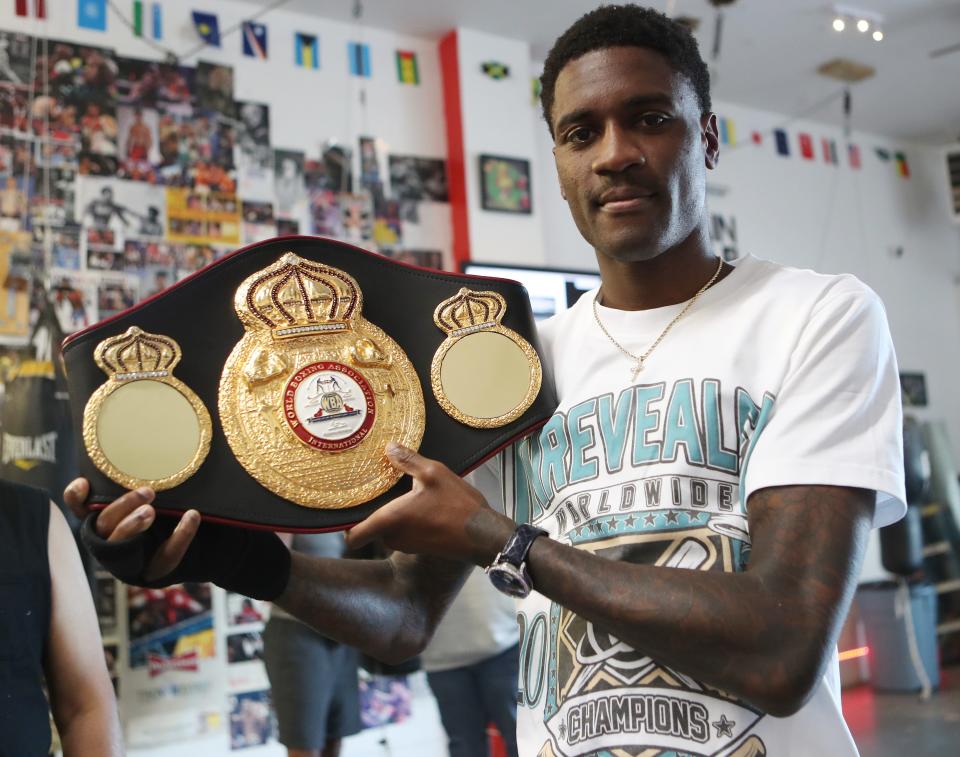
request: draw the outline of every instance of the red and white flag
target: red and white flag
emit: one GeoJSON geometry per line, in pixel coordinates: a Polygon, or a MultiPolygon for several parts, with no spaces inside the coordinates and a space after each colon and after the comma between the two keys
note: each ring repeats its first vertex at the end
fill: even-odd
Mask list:
{"type": "Polygon", "coordinates": [[[46,19],[46,0],[15,0],[15,5],[16,15],[20,17],[33,17],[39,19],[46,19]]]}

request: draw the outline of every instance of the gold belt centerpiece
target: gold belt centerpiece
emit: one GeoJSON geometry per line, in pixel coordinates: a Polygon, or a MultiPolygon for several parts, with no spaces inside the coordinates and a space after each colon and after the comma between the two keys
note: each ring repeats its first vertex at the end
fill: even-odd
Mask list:
{"type": "Polygon", "coordinates": [[[302,506],[325,509],[346,508],[366,502],[391,488],[403,475],[390,465],[382,453],[389,440],[417,450],[424,432],[425,415],[422,391],[414,367],[400,346],[382,330],[362,317],[363,295],[355,279],[342,270],[286,253],[275,263],[245,279],[235,293],[234,307],[246,331],[225,362],[219,389],[219,413],[227,440],[239,463],[267,489],[302,506]]]}

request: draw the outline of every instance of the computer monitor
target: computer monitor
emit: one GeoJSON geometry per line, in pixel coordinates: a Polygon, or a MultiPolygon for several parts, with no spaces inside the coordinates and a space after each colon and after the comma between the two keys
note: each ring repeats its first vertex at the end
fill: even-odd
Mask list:
{"type": "Polygon", "coordinates": [[[463,272],[468,274],[512,279],[521,282],[528,291],[535,320],[543,320],[573,305],[582,294],[599,286],[600,282],[599,274],[595,272],[563,269],[526,267],[496,264],[483,264],[470,262],[463,265],[463,272]]]}

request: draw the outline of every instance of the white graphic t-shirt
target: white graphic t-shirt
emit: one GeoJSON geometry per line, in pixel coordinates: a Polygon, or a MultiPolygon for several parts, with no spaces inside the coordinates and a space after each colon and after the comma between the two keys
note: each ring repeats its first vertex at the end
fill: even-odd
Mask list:
{"type": "MultiPolygon", "coordinates": [[[[705,293],[656,348],[634,382],[631,362],[599,330],[592,312],[593,292],[540,327],[545,369],[554,376],[561,405],[545,426],[503,456],[506,514],[546,529],[553,539],[613,560],[701,570],[741,571],[749,560],[750,542],[746,504],[752,491],[776,485],[819,484],[866,488],[877,491],[876,527],[896,520],[905,512],[898,372],[883,307],[875,294],[854,277],[823,275],[746,256],[735,264],[737,268],[705,293]]],[[[737,755],[856,755],[856,748],[841,715],[837,653],[811,700],[794,716],[778,719],[655,661],[536,592],[518,604],[521,641],[518,740],[523,757],[737,755]]],[[[636,355],[646,350],[683,305],[633,312],[600,308],[600,317],[614,338],[636,355]]]]}

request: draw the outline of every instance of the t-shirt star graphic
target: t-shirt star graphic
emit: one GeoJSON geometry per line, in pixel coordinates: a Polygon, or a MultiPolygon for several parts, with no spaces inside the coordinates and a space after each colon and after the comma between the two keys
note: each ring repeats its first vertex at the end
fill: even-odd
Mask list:
{"type": "Polygon", "coordinates": [[[728,720],[724,713],[719,721],[714,721],[712,724],[717,731],[717,737],[725,736],[728,737],[733,737],[733,729],[736,724],[735,721],[728,720]]]}

